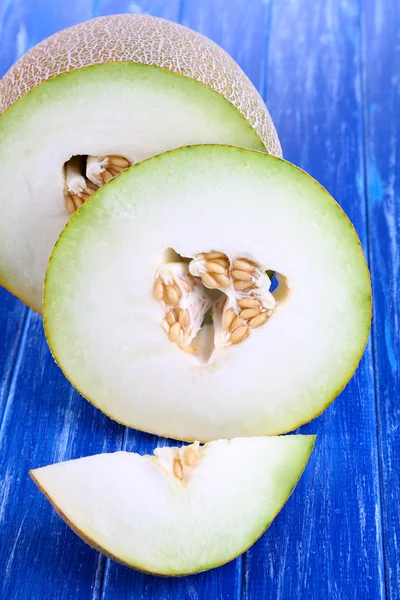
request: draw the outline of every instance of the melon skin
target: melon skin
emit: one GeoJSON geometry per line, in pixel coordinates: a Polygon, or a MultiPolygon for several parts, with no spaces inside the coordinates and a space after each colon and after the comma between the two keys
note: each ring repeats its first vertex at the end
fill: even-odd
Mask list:
{"type": "Polygon", "coordinates": [[[130,62],[156,66],[196,80],[219,93],[235,106],[257,133],[268,152],[278,156],[282,155],[281,147],[270,115],[259,93],[234,60],[216,44],[206,37],[188,28],[160,18],[144,15],[126,14],[96,18],[54,34],[34,47],[12,66],[0,82],[0,114],[32,89],[48,79],[67,72],[98,64],[130,62]]]}
{"type": "MultiPolygon", "coordinates": [[[[292,493],[307,465],[315,444],[316,435],[293,435],[280,437],[238,438],[227,440],[215,440],[199,448],[200,461],[182,482],[176,480],[166,467],[160,465],[154,456],[121,451],[110,454],[100,454],[55,464],[31,470],[30,476],[61,518],[86,543],[106,556],[128,567],[151,574],[165,576],[181,576],[197,573],[223,565],[245,552],[266,530],[280,511],[292,493]]],[[[160,448],[155,451],[168,452],[174,448],[160,448]]]]}

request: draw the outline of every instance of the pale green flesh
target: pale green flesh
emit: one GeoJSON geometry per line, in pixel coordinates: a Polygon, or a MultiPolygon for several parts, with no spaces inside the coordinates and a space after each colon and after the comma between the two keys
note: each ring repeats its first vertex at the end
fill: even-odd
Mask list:
{"type": "Polygon", "coordinates": [[[188,144],[210,143],[228,143],[259,150],[266,150],[257,135],[237,109],[216,92],[196,81],[156,67],[130,63],[110,63],[85,68],[60,75],[39,85],[19,100],[0,117],[0,282],[37,311],[41,311],[43,282],[48,259],[55,241],[69,217],[65,207],[62,165],[74,155],[94,155],[121,154],[134,163],[164,151],[188,144]]]}
{"type": "Polygon", "coordinates": [[[271,435],[291,430],[319,414],[346,384],[356,368],[369,334],[371,303],[369,277],[358,238],[341,209],[315,181],[285,161],[259,153],[221,146],[201,146],[176,150],[134,166],[98,192],[71,220],[58,241],[49,265],[45,289],[45,329],[52,352],[64,372],[81,393],[112,418],[136,428],[180,439],[204,441],[223,437],[271,435]],[[231,255],[243,254],[286,276],[291,292],[286,301],[278,305],[268,322],[241,345],[216,351],[208,364],[201,365],[170,343],[160,326],[163,312],[152,296],[152,285],[164,251],[169,246],[185,256],[216,249],[231,255]]]}
{"type": "Polygon", "coordinates": [[[314,443],[314,436],[290,436],[279,438],[252,438],[214,441],[200,448],[199,461],[186,480],[182,482],[161,467],[154,457],[122,452],[98,455],[53,465],[32,471],[32,476],[55,507],[78,534],[101,551],[135,568],[163,575],[187,574],[215,567],[229,561],[247,549],[266,529],[287,499],[305,468],[314,443]]]}

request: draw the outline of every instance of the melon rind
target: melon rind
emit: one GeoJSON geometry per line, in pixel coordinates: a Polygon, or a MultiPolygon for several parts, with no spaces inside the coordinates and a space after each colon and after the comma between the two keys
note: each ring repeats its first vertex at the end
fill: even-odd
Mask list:
{"type": "Polygon", "coordinates": [[[268,152],[277,156],[282,154],[275,128],[262,98],[248,78],[232,58],[216,44],[204,36],[185,27],[163,19],[145,15],[130,15],[126,14],[97,18],[61,31],[43,41],[26,53],[6,74],[0,82],[0,114],[36,86],[48,79],[66,72],[98,64],[121,62],[131,62],[157,66],[196,80],[224,96],[245,118],[259,136],[268,152]]]}

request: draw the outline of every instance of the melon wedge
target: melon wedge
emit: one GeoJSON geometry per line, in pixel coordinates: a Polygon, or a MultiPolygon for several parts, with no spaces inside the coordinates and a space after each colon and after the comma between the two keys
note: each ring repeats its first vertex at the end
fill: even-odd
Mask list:
{"type": "Polygon", "coordinates": [[[226,143],[280,154],[279,141],[267,110],[259,94],[235,62],[218,46],[206,38],[186,28],[164,20],[142,15],[118,15],[95,19],[58,33],[36,46],[15,64],[0,83],[0,283],[37,311],[41,311],[42,289],[47,262],[53,246],[68,217],[93,191],[128,165],[172,148],[205,142],[226,143]]]}
{"type": "Polygon", "coordinates": [[[279,438],[252,438],[214,441],[202,446],[195,444],[181,448],[159,447],[152,456],[123,452],[96,455],[36,469],[30,472],[33,479],[52,504],[58,513],[82,539],[106,555],[136,569],[164,575],[183,575],[216,567],[233,559],[255,542],[270,524],[288,498],[306,466],[315,441],[315,436],[290,436],[279,438]]]}
{"type": "Polygon", "coordinates": [[[48,266],[44,297],[44,325],[50,349],[67,377],[82,394],[113,419],[139,429],[187,441],[276,434],[289,431],[319,414],[345,386],[358,364],[368,337],[371,313],[371,295],[369,274],[356,232],[339,206],[315,180],[282,159],[244,149],[213,145],[180,148],[135,165],[98,191],[71,219],[56,244],[48,266]],[[271,289],[270,272],[277,272],[278,287],[271,289]]]}

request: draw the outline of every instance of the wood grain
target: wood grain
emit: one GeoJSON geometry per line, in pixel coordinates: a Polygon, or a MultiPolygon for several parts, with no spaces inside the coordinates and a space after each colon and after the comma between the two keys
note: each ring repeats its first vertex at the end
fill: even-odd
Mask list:
{"type": "Polygon", "coordinates": [[[388,0],[382,3],[367,1],[363,15],[364,83],[364,106],[366,137],[366,177],[368,200],[368,221],[370,241],[370,255],[374,301],[374,361],[378,407],[378,428],[380,448],[380,462],[382,478],[382,509],[385,549],[385,560],[387,597],[392,600],[399,598],[400,564],[400,407],[399,399],[400,381],[400,228],[400,10],[397,0],[388,0]]]}
{"type": "MultiPolygon", "coordinates": [[[[386,597],[384,590],[376,411],[371,346],[369,345],[356,375],[344,391],[320,418],[302,428],[302,432],[317,432],[317,443],[314,455],[297,492],[259,543],[246,556],[244,598],[254,600],[263,598],[284,600],[288,598],[377,599],[386,597]]],[[[268,47],[266,95],[281,141],[285,158],[302,167],[321,182],[343,207],[355,225],[364,247],[368,251],[364,179],[363,133],[361,81],[361,18],[359,2],[307,2],[308,10],[296,0],[272,3],[271,25],[268,47]]]]}

